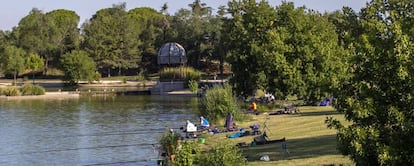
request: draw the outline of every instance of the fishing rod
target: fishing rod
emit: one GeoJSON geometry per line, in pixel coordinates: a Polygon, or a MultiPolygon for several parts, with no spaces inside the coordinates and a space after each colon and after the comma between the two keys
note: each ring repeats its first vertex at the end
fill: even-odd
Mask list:
{"type": "MultiPolygon", "coordinates": [[[[157,128],[153,129],[149,129],[133,130],[113,131],[103,132],[99,132],[87,134],[80,134],[66,135],[52,136],[48,137],[43,135],[40,135],[41,137],[46,138],[55,138],[66,137],[64,138],[71,137],[88,137],[101,136],[120,135],[128,135],[141,134],[145,134],[162,133],[166,132],[169,128],[157,128]]],[[[171,128],[177,130],[181,128],[171,128]]]]}
{"type": "Polygon", "coordinates": [[[130,161],[121,161],[115,162],[105,163],[101,163],[91,164],[81,165],[84,166],[95,166],[110,165],[117,165],[122,164],[135,163],[146,162],[150,162],[147,160],[134,160],[130,161]]]}
{"type": "Polygon", "coordinates": [[[117,145],[102,146],[88,147],[74,148],[60,149],[54,149],[39,151],[33,151],[16,153],[4,154],[0,154],[0,156],[5,156],[22,155],[36,154],[43,153],[61,152],[68,151],[86,150],[100,149],[109,148],[130,147],[133,146],[153,146],[158,143],[138,143],[140,144],[135,144],[117,145]]]}

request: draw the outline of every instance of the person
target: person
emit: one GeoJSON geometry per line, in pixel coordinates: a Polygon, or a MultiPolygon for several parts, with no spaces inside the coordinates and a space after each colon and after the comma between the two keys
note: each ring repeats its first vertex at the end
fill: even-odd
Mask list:
{"type": "Polygon", "coordinates": [[[200,128],[202,129],[209,128],[210,127],[209,122],[207,119],[202,116],[200,118],[200,128]]]}
{"type": "Polygon", "coordinates": [[[257,104],[253,101],[252,100],[250,107],[249,111],[250,110],[252,112],[256,113],[257,109],[257,104]]]}
{"type": "Polygon", "coordinates": [[[197,127],[191,122],[188,120],[187,121],[186,129],[185,133],[186,131],[186,136],[188,137],[192,135],[195,135],[196,130],[197,132],[197,127]]]}

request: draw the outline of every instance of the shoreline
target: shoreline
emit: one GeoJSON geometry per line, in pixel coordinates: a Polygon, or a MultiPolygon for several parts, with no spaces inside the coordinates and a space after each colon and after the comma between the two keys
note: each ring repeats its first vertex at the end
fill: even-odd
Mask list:
{"type": "Polygon", "coordinates": [[[39,95],[21,96],[0,96],[0,99],[12,100],[27,99],[62,99],[75,98],[79,98],[80,96],[80,94],[79,93],[67,92],[45,92],[45,94],[43,95],[39,95]]]}

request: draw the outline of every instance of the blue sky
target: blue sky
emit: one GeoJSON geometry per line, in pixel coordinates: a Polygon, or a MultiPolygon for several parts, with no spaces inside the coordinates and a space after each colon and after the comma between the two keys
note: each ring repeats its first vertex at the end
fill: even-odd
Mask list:
{"type": "MultiPolygon", "coordinates": [[[[111,7],[113,4],[117,4],[123,2],[127,2],[127,8],[130,9],[138,7],[150,7],[159,10],[164,3],[168,4],[169,8],[168,10],[170,14],[174,14],[179,9],[184,8],[189,9],[188,4],[194,2],[194,0],[2,0],[0,3],[0,30],[11,30],[13,26],[17,26],[19,21],[30,12],[32,8],[37,8],[45,12],[48,12],[57,9],[66,9],[75,11],[80,17],[80,22],[81,24],[88,19],[97,11],[103,8],[111,7]]],[[[287,0],[295,2],[295,6],[305,6],[308,8],[317,10],[321,12],[328,11],[332,11],[340,9],[344,6],[352,7],[354,10],[358,11],[365,6],[367,0],[287,0]]],[[[201,2],[206,4],[214,9],[222,5],[226,5],[228,1],[222,0],[201,0],[201,2]]],[[[280,4],[283,0],[268,0],[269,3],[275,6],[280,4]]]]}

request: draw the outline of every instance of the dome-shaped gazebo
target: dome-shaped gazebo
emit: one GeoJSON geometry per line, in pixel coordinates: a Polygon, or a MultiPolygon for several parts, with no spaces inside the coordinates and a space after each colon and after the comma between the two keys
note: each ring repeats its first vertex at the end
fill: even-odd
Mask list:
{"type": "Polygon", "coordinates": [[[159,49],[158,56],[158,65],[178,65],[176,64],[182,65],[186,63],[187,63],[187,58],[185,53],[185,49],[179,44],[174,42],[170,42],[165,44],[159,49]]]}

